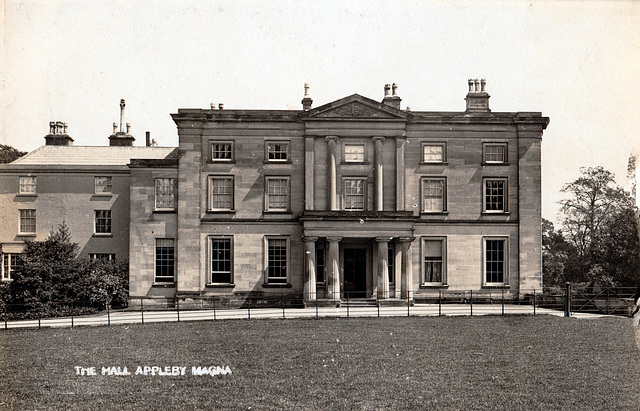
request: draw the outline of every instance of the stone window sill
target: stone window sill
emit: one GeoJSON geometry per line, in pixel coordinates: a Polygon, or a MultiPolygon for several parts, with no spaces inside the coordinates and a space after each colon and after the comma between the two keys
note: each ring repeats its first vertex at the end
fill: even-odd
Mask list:
{"type": "Polygon", "coordinates": [[[292,284],[288,283],[277,284],[269,283],[265,283],[261,285],[264,288],[292,288],[292,284]]]}
{"type": "Polygon", "coordinates": [[[204,286],[207,288],[231,288],[235,287],[235,284],[233,283],[208,283],[204,286]]]}

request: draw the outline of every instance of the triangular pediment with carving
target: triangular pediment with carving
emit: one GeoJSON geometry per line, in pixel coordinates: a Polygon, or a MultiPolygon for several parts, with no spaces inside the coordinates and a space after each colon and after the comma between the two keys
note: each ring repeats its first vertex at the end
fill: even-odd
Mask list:
{"type": "Polygon", "coordinates": [[[399,120],[406,120],[407,116],[405,112],[356,94],[307,111],[305,117],[312,119],[376,119],[399,120]]]}

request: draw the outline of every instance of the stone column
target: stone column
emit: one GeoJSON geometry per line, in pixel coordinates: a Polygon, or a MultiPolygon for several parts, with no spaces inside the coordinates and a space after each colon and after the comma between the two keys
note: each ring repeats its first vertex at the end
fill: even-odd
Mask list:
{"type": "Polygon", "coordinates": [[[338,300],[341,298],[340,291],[339,259],[339,241],[341,241],[341,237],[327,237],[327,242],[329,243],[327,256],[326,257],[326,278],[327,298],[338,300]]]}
{"type": "Polygon", "coordinates": [[[396,139],[396,211],[405,211],[405,167],[404,154],[406,142],[406,136],[397,136],[396,139]]]}
{"type": "Polygon", "coordinates": [[[315,206],[314,205],[314,159],[314,136],[305,136],[305,210],[314,210],[315,206]]]}
{"type": "Polygon", "coordinates": [[[375,211],[383,211],[383,187],[384,183],[383,178],[383,145],[384,137],[373,137],[374,145],[375,152],[374,153],[375,196],[375,211]]]}
{"type": "Polygon", "coordinates": [[[388,266],[388,243],[390,239],[389,237],[376,237],[377,244],[377,248],[378,274],[378,298],[383,299],[389,299],[389,289],[388,266]]]}
{"type": "Polygon", "coordinates": [[[304,237],[303,239],[305,246],[305,271],[304,301],[314,301],[317,299],[316,288],[316,284],[317,280],[316,275],[316,249],[315,247],[318,237],[304,237]]]}
{"type": "Polygon", "coordinates": [[[399,239],[401,246],[401,298],[405,300],[407,299],[413,299],[413,293],[412,286],[413,288],[412,265],[411,250],[410,246],[414,238],[410,237],[404,237],[399,239]]]}
{"type": "Polygon", "coordinates": [[[328,143],[328,164],[329,170],[328,183],[328,195],[329,209],[332,211],[338,211],[337,198],[337,165],[336,161],[337,157],[336,153],[336,149],[338,137],[336,136],[329,136],[325,138],[328,143]]]}

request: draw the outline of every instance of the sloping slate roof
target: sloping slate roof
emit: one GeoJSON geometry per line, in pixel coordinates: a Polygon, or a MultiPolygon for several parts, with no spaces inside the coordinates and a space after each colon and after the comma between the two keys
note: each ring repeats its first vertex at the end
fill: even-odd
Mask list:
{"type": "Polygon", "coordinates": [[[126,165],[130,163],[131,159],[160,159],[177,158],[178,149],[174,147],[144,147],[92,146],[43,146],[10,163],[12,165],[59,165],[80,166],[84,165],[93,166],[100,165],[113,166],[126,165]]]}

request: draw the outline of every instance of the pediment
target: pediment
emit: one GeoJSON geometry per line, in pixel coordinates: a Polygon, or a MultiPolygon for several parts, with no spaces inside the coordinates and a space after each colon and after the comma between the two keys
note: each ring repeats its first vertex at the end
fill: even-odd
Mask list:
{"type": "Polygon", "coordinates": [[[356,94],[310,110],[305,113],[307,118],[312,119],[375,119],[398,120],[404,120],[408,117],[403,111],[375,101],[356,94]]]}

